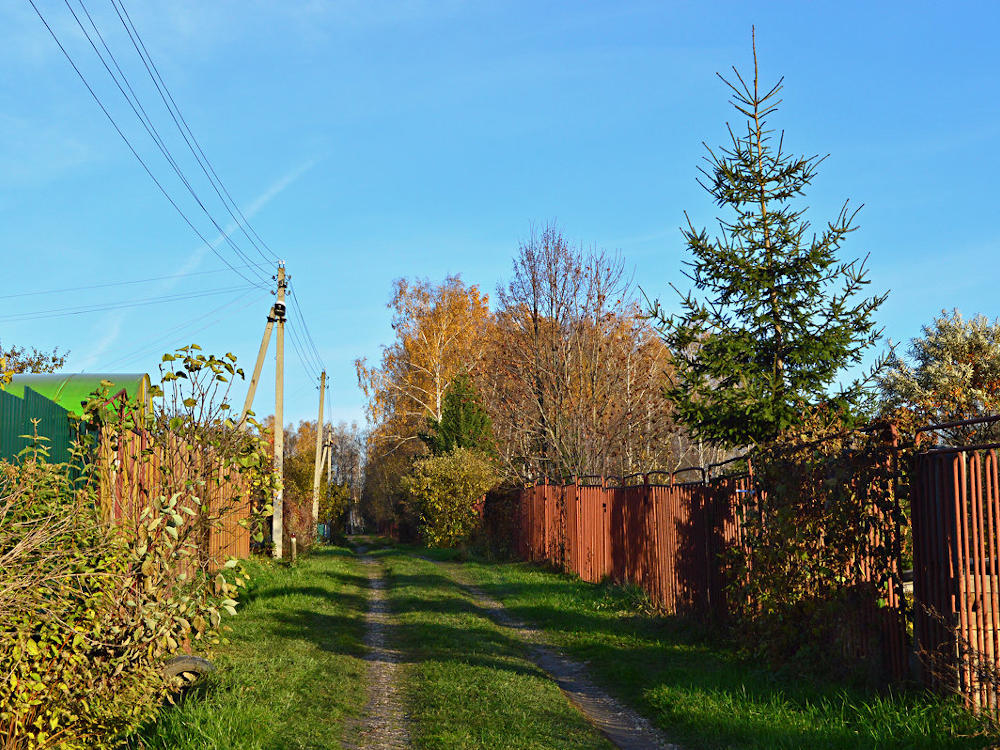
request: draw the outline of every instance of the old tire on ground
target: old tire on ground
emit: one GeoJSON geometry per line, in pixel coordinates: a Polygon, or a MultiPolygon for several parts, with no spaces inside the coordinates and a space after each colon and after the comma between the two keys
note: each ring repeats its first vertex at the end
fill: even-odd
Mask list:
{"type": "Polygon", "coordinates": [[[189,680],[193,682],[201,679],[206,675],[214,670],[214,665],[209,660],[199,657],[187,655],[180,655],[172,658],[165,663],[161,671],[165,680],[169,680],[187,675],[193,675],[195,679],[189,680]]]}

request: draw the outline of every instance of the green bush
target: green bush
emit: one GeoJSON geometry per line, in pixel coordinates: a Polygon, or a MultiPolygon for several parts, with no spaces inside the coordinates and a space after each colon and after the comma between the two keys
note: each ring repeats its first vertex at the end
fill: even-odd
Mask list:
{"type": "Polygon", "coordinates": [[[236,564],[211,580],[200,574],[172,574],[178,569],[197,569],[188,563],[195,550],[178,540],[183,521],[179,496],[153,501],[143,515],[136,535],[100,520],[90,482],[73,479],[70,467],[30,458],[15,466],[3,465],[3,484],[8,493],[0,511],[0,612],[5,626],[0,631],[0,739],[5,750],[64,749],[113,747],[114,738],[150,716],[172,688],[159,675],[163,660],[185,643],[218,643],[221,612],[234,612],[236,588],[245,582],[236,564]]]}
{"type": "Polygon", "coordinates": [[[804,425],[757,452],[752,460],[758,490],[742,509],[742,544],[729,548],[729,600],[738,618],[742,642],[757,655],[775,662],[793,661],[811,669],[877,678],[880,667],[880,642],[873,611],[885,605],[890,591],[902,596],[899,564],[903,537],[898,528],[906,522],[896,491],[894,458],[888,435],[879,430],[864,432],[844,430],[841,415],[824,409],[804,410],[804,425]],[[839,652],[843,658],[829,659],[830,652],[839,652]]]}
{"type": "MultiPolygon", "coordinates": [[[[258,435],[237,428],[226,415],[230,378],[237,373],[232,354],[221,359],[201,355],[194,346],[164,357],[161,384],[153,389],[154,403],[117,405],[104,396],[93,399],[89,418],[103,423],[100,446],[76,445],[72,464],[49,464],[42,436],[12,464],[0,463],[0,684],[0,746],[3,750],[98,749],[114,747],[120,737],[151,717],[178,686],[161,678],[162,663],[177,651],[208,648],[221,640],[223,613],[235,614],[236,595],[247,579],[238,561],[214,561],[207,542],[212,527],[250,500],[246,493],[268,494],[274,482],[258,435]],[[141,430],[144,448],[120,466],[113,460],[115,444],[137,445],[135,430],[141,430]],[[108,487],[123,482],[123,494],[136,512],[115,513],[116,496],[108,487]],[[231,490],[220,499],[221,486],[231,490]]],[[[264,505],[245,522],[254,525],[269,508],[264,505]]]]}
{"type": "Polygon", "coordinates": [[[449,453],[416,460],[411,471],[403,480],[403,487],[420,518],[421,529],[426,541],[433,546],[452,547],[465,542],[478,525],[481,518],[481,500],[486,492],[495,486],[498,480],[497,469],[490,459],[481,453],[467,448],[456,448],[449,453]]]}

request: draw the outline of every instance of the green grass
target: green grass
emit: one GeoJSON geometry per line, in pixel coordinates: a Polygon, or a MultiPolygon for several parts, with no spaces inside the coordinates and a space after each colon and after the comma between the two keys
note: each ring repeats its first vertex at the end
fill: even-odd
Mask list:
{"type": "Polygon", "coordinates": [[[228,620],[233,630],[228,635],[230,643],[217,647],[214,657],[218,672],[175,707],[165,709],[155,724],[130,740],[130,747],[163,750],[294,750],[338,748],[346,717],[360,714],[365,699],[364,614],[367,608],[367,579],[352,553],[344,548],[322,547],[292,567],[250,561],[254,583],[237,616],[228,620]]]}
{"type": "Polygon", "coordinates": [[[527,658],[524,644],[491,622],[481,610],[433,564],[388,549],[375,554],[388,566],[390,603],[399,623],[390,638],[408,657],[403,666],[403,687],[411,708],[411,740],[416,748],[580,749],[612,747],[568,703],[556,685],[527,658]]]}
{"type": "MultiPolygon", "coordinates": [[[[695,628],[676,619],[635,613],[639,593],[635,588],[589,584],[527,564],[468,562],[463,567],[469,578],[489,594],[503,602],[512,614],[544,629],[549,640],[573,658],[587,662],[594,678],[608,690],[624,699],[668,733],[672,739],[690,750],[805,748],[812,750],[857,750],[863,748],[924,748],[933,749],[998,747],[1000,736],[987,734],[984,725],[961,709],[955,701],[936,699],[921,692],[887,695],[812,681],[800,676],[778,674],[745,661],[727,647],[711,642],[695,628]]],[[[446,560],[450,555],[423,551],[446,560]]]]}

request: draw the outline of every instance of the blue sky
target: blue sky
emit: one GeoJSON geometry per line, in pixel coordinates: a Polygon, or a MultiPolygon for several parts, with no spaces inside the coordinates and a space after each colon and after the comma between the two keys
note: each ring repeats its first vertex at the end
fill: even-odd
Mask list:
{"type": "MultiPolygon", "coordinates": [[[[667,284],[681,282],[683,212],[699,224],[712,223],[714,207],[694,181],[703,146],[721,143],[733,114],[715,72],[750,64],[750,26],[756,24],[763,79],[785,75],[784,105],[773,120],[794,152],[829,154],[808,197],[815,223],[831,219],[845,197],[865,205],[845,253],[870,256],[872,290],[893,290],[879,317],[889,337],[906,341],[941,308],[998,316],[996,176],[1000,171],[1000,74],[995,35],[1000,13],[995,3],[475,2],[406,0],[321,2],[149,1],[127,8],[182,112],[232,195],[271,249],[285,259],[313,337],[332,378],[330,414],[336,419],[361,418],[363,410],[352,363],[357,355],[375,359],[392,334],[385,304],[394,277],[441,277],[453,272],[491,292],[506,277],[516,245],[534,225],[556,220],[572,240],[622,252],[644,290],[673,304],[667,284]]],[[[233,351],[251,368],[270,299],[226,268],[179,218],[108,123],[26,0],[0,6],[0,247],[6,262],[8,295],[190,273],[194,275],[139,284],[9,298],[0,319],[0,341],[71,349],[68,370],[154,371],[161,351],[195,340],[210,351],[233,351]],[[13,319],[5,316],[190,293],[211,295],[95,313],[13,319]]],[[[154,173],[210,242],[218,237],[125,104],[61,1],[35,2],[154,173]]],[[[84,2],[192,185],[225,229],[227,217],[163,108],[109,0],[84,2]]],[[[316,387],[288,342],[286,419],[315,418],[316,387]]],[[[273,401],[273,363],[269,358],[256,410],[263,415],[273,401]]],[[[238,232],[233,241],[260,259],[238,232]]],[[[238,264],[221,240],[216,249],[238,264]]]]}

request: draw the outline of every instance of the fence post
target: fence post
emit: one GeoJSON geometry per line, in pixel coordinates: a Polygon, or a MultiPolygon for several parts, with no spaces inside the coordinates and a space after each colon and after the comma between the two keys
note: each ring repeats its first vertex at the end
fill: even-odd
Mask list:
{"type": "Polygon", "coordinates": [[[571,478],[573,490],[572,500],[573,504],[572,521],[572,528],[567,527],[567,542],[571,571],[582,578],[582,570],[580,550],[581,546],[581,510],[578,477],[574,472],[571,478]]]}

